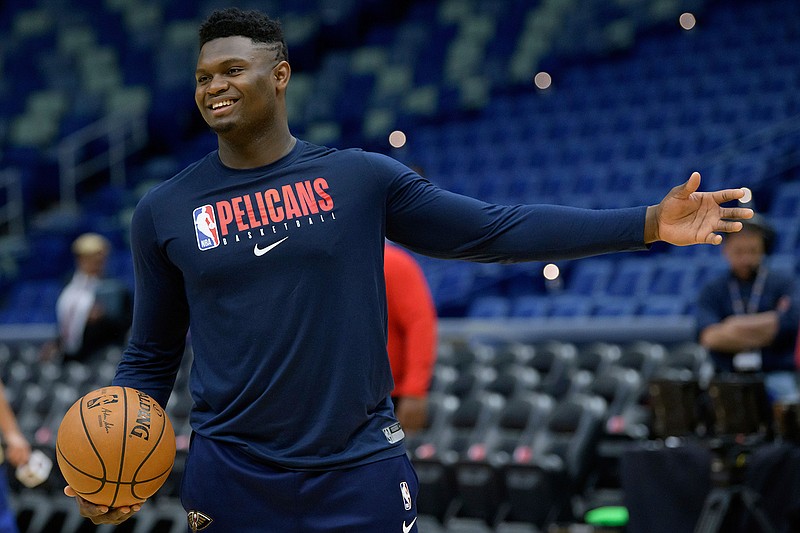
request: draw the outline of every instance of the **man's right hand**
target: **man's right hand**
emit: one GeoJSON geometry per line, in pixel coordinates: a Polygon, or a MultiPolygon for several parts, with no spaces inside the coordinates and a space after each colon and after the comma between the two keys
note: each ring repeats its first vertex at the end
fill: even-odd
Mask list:
{"type": "Polygon", "coordinates": [[[137,504],[130,506],[111,508],[107,506],[95,505],[79,496],[72,487],[68,486],[64,489],[65,496],[74,497],[78,503],[79,509],[81,516],[88,518],[96,525],[103,524],[107,524],[118,525],[140,510],[142,504],[137,504]]]}

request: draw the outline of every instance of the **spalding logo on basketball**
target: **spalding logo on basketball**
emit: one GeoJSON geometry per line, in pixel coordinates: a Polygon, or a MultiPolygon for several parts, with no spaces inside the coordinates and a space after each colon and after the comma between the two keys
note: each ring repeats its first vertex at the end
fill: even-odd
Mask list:
{"type": "Polygon", "coordinates": [[[73,404],[64,416],[58,431],[56,446],[57,462],[66,481],[81,497],[95,504],[113,507],[128,506],[142,502],[154,494],[165,482],[174,464],[176,449],[174,430],[166,412],[148,395],[130,387],[110,386],[89,392],[73,404]]]}

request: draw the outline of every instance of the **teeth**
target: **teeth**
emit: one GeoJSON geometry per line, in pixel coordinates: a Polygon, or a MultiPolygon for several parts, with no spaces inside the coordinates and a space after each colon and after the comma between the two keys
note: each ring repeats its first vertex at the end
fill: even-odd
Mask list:
{"type": "Polygon", "coordinates": [[[225,101],[221,101],[213,103],[211,107],[212,107],[213,110],[226,106],[231,105],[235,102],[232,100],[223,100],[225,101]]]}

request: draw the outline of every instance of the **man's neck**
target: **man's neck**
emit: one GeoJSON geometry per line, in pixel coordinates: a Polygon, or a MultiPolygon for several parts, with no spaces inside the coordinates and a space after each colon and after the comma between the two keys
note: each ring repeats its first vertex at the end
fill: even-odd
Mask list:
{"type": "Polygon", "coordinates": [[[240,169],[256,168],[270,164],[288,155],[296,144],[296,139],[289,133],[288,129],[277,134],[267,133],[261,136],[253,137],[244,143],[218,134],[219,150],[219,156],[222,163],[229,168],[240,169]]]}
{"type": "Polygon", "coordinates": [[[760,267],[753,268],[746,271],[734,272],[734,277],[739,281],[743,283],[750,283],[754,282],[758,275],[761,269],[761,265],[760,267]]]}

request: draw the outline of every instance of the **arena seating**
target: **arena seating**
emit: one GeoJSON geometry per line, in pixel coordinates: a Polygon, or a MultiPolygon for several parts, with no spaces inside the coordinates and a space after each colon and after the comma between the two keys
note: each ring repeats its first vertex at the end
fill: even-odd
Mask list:
{"type": "Polygon", "coordinates": [[[619,482],[614,473],[626,443],[641,442],[653,435],[647,398],[648,378],[679,368],[695,377],[701,375],[705,361],[702,350],[682,343],[671,346],[649,342],[572,344],[563,340],[537,343],[442,345],[431,397],[432,416],[428,428],[408,439],[409,452],[421,479],[419,510],[444,525],[475,518],[496,529],[502,523],[518,522],[541,527],[556,520],[575,520],[572,497],[588,499],[598,488],[615,489],[619,502],[619,482]],[[553,383],[566,382],[565,386],[553,388],[553,383]],[[554,501],[556,495],[564,495],[564,500],[554,501]]]}
{"type": "MultiPolygon", "coordinates": [[[[780,228],[770,265],[798,274],[800,245],[800,74],[800,4],[793,0],[697,0],[650,2],[499,0],[405,0],[398,2],[305,0],[294,2],[244,2],[280,15],[286,26],[294,72],[288,105],[294,134],[333,147],[359,146],[393,155],[445,188],[500,203],[553,203],[602,208],[654,203],[694,169],[702,172],[704,188],[749,186],[754,192],[754,206],[780,228]],[[395,150],[385,140],[392,128],[406,131],[409,143],[395,150]],[[697,28],[685,32],[675,21],[684,10],[697,14],[697,28]],[[553,86],[537,90],[530,81],[540,69],[552,74],[553,86]]],[[[38,359],[42,338],[14,338],[23,326],[53,326],[56,297],[72,267],[69,244],[80,231],[100,231],[115,243],[109,273],[133,285],[127,230],[132,207],[144,191],[216,147],[214,138],[198,121],[191,96],[197,21],[218,1],[43,0],[31,3],[0,3],[0,28],[6,40],[0,51],[0,91],[21,97],[0,110],[0,170],[13,169],[21,175],[25,230],[21,242],[0,222],[0,372],[23,430],[37,447],[51,454],[60,416],[78,395],[109,382],[120,351],[111,349],[97,366],[43,362],[38,359]],[[59,140],[104,117],[122,112],[147,116],[148,146],[128,159],[124,187],[113,185],[104,171],[80,186],[76,210],[61,210],[56,148],[59,140]]],[[[619,460],[627,448],[656,434],[646,383],[662,378],[710,380],[711,372],[704,351],[685,337],[669,343],[642,337],[572,341],[568,338],[486,340],[477,335],[442,341],[431,391],[429,424],[406,442],[420,478],[420,531],[431,533],[535,533],[555,522],[578,522],[591,506],[620,502],[619,460]],[[556,485],[565,499],[551,500],[556,485]]],[[[554,323],[580,323],[583,340],[592,323],[624,323],[653,318],[665,329],[692,317],[698,287],[725,266],[716,247],[654,248],[647,252],[558,261],[559,279],[546,282],[540,263],[492,266],[419,257],[442,319],[475,320],[485,331],[512,323],[541,332],[554,323]]],[[[188,352],[168,408],[178,435],[178,458],[172,476],[146,510],[117,531],[164,533],[185,530],[185,515],[176,500],[189,435],[188,352]]],[[[77,518],[56,471],[44,486],[31,491],[12,482],[22,533],[68,533],[103,530],[77,518]]],[[[0,210],[10,199],[0,188],[0,210]]]]}
{"type": "MultiPolygon", "coordinates": [[[[793,38],[797,7],[791,0],[738,1],[727,7],[701,1],[666,6],[660,15],[634,6],[609,8],[602,2],[564,2],[558,14],[549,3],[505,0],[487,5],[476,1],[400,2],[392,10],[365,0],[326,10],[324,20],[309,1],[276,10],[286,19],[295,66],[292,123],[299,136],[338,146],[360,145],[383,151],[421,169],[434,183],[492,201],[558,203],[590,207],[611,207],[653,202],[695,168],[704,174],[704,188],[749,185],[756,193],[756,207],[782,227],[774,261],[777,267],[796,270],[798,199],[795,147],[800,138],[797,111],[796,47],[793,38]],[[537,35],[544,41],[539,67],[550,68],[554,81],[550,89],[532,92],[522,58],[532,53],[525,45],[537,35]],[[410,127],[407,146],[395,151],[384,144],[387,127],[410,127]],[[697,10],[698,31],[678,30],[673,18],[681,7],[697,10]],[[635,37],[627,40],[609,29],[627,27],[635,37]],[[608,33],[598,38],[597,28],[607,24],[608,33]],[[480,74],[472,69],[483,60],[480,74]]],[[[29,244],[22,249],[0,247],[9,267],[0,270],[0,281],[13,290],[0,300],[0,323],[50,323],[56,290],[70,270],[68,243],[82,229],[98,229],[112,237],[116,251],[112,273],[131,281],[126,218],[144,188],[167,177],[214,147],[214,137],[188,119],[194,112],[190,95],[196,20],[210,5],[187,7],[172,1],[152,3],[146,10],[132,0],[94,6],[47,3],[32,9],[4,6],[0,21],[15,45],[3,51],[5,79],[31,86],[25,108],[0,112],[1,165],[22,169],[29,244]],[[59,195],[55,162],[41,147],[121,106],[128,112],[148,113],[152,146],[130,161],[128,190],[88,183],[80,193],[80,213],[47,217],[59,195]],[[66,76],[62,64],[75,66],[77,79],[66,76]],[[106,25],[89,24],[86,17],[89,10],[106,25]],[[44,253],[53,261],[35,261],[44,253]]],[[[712,249],[658,251],[561,262],[560,292],[586,297],[534,308],[523,297],[553,295],[536,265],[498,268],[421,259],[441,315],[486,317],[549,316],[691,315],[693,290],[720,262],[712,249]]]]}
{"type": "MultiPolygon", "coordinates": [[[[651,438],[653,430],[646,385],[648,377],[676,370],[695,377],[704,373],[705,353],[696,345],[681,343],[670,345],[640,341],[631,343],[591,342],[577,345],[564,340],[529,343],[442,340],[430,397],[430,416],[426,428],[407,437],[407,447],[420,479],[418,506],[425,519],[448,532],[484,526],[489,531],[512,531],[514,527],[541,528],[555,521],[580,521],[580,510],[591,506],[594,494],[602,488],[621,498],[617,467],[625,446],[651,438]]],[[[55,437],[61,417],[75,398],[110,381],[120,349],[110,349],[98,364],[37,362],[39,344],[0,342],[0,373],[23,430],[35,447],[55,458],[55,437]]],[[[162,489],[124,530],[139,533],[171,533],[184,525],[185,518],[177,501],[190,430],[188,424],[188,372],[192,356],[187,350],[167,409],[176,430],[178,451],[175,468],[162,489]]],[[[23,533],[73,533],[97,530],[78,518],[73,503],[61,494],[64,482],[56,468],[47,481],[35,489],[27,489],[12,479],[13,495],[23,533]]]]}

